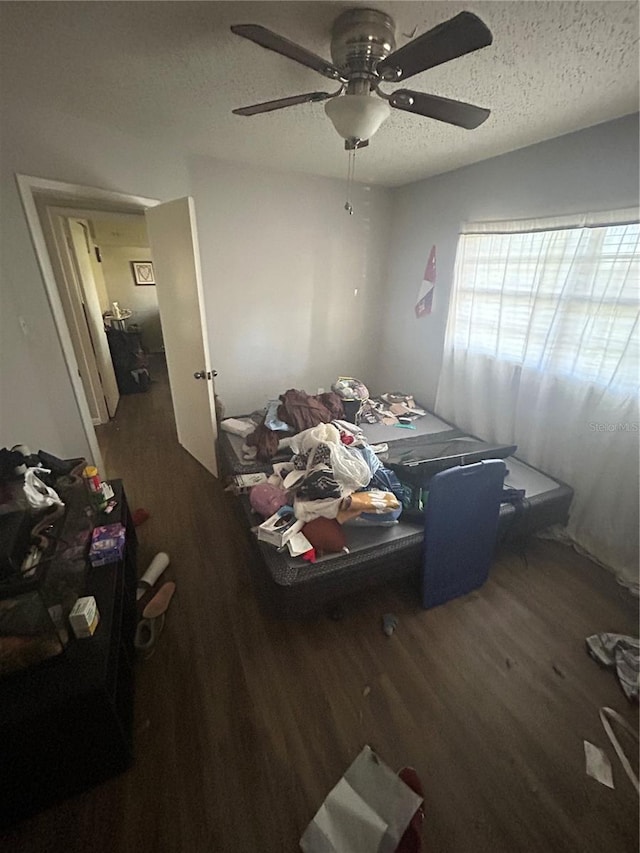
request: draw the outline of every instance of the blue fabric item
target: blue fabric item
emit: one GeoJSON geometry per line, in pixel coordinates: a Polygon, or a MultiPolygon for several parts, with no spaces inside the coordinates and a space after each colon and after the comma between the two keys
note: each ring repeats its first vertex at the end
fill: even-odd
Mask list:
{"type": "Polygon", "coordinates": [[[381,463],[374,475],[370,484],[369,488],[377,488],[394,494],[402,504],[406,499],[405,488],[400,482],[395,473],[392,470],[384,468],[381,463]]]}
{"type": "MultiPolygon", "coordinates": [[[[396,521],[400,516],[404,508],[403,503],[405,496],[405,488],[400,482],[393,471],[385,468],[368,446],[364,448],[358,448],[361,452],[366,449],[375,459],[377,466],[370,483],[363,491],[374,489],[379,489],[383,491],[393,493],[400,502],[400,507],[396,510],[382,514],[370,513],[361,513],[356,520],[371,526],[386,526],[396,521]]],[[[365,461],[370,462],[364,453],[365,461]]]]}
{"type": "Polygon", "coordinates": [[[359,446],[354,448],[361,455],[368,466],[371,472],[372,477],[374,477],[377,471],[382,468],[382,464],[369,445],[359,446]]]}
{"type": "Polygon", "coordinates": [[[403,510],[401,505],[397,510],[395,510],[381,514],[363,512],[353,521],[357,522],[366,522],[368,526],[388,526],[396,521],[400,516],[403,510]]]}
{"type": "Polygon", "coordinates": [[[291,428],[288,424],[279,419],[277,415],[277,410],[280,404],[280,399],[276,400],[269,400],[267,406],[267,410],[264,423],[267,428],[273,431],[285,431],[290,432],[291,428]]]}

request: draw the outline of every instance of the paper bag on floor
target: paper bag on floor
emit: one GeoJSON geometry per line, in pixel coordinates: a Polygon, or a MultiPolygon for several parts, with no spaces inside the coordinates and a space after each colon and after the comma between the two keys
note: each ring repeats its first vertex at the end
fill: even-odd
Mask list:
{"type": "Polygon", "coordinates": [[[303,853],[394,853],[403,834],[422,801],[369,747],[365,747],[327,797],[304,833],[300,845],[303,853]]]}

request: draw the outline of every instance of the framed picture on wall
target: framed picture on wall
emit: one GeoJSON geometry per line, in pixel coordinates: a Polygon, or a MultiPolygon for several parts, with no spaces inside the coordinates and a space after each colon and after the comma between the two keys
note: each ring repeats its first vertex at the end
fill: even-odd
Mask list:
{"type": "Polygon", "coordinates": [[[131,261],[132,268],[135,285],[155,285],[155,278],[152,261],[131,261]]]}

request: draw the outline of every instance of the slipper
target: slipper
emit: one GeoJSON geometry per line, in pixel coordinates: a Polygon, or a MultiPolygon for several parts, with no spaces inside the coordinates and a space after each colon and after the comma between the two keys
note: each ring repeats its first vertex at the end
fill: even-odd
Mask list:
{"type": "Polygon", "coordinates": [[[153,619],[143,619],[138,623],[134,639],[134,647],[141,652],[150,652],[153,648],[164,626],[165,618],[163,614],[158,617],[153,619]]]}
{"type": "Polygon", "coordinates": [[[155,599],[161,588],[165,585],[163,581],[159,580],[157,586],[151,586],[145,582],[139,583],[137,595],[139,596],[136,600],[138,619],[143,618],[143,616],[145,609],[150,602],[155,599]]]}
{"type": "Polygon", "coordinates": [[[153,587],[158,579],[169,564],[169,558],[167,554],[163,552],[156,554],[146,570],[137,583],[136,600],[140,600],[147,591],[153,587]]]}
{"type": "Polygon", "coordinates": [[[147,603],[142,612],[142,619],[154,619],[164,614],[168,608],[176,588],[176,584],[172,581],[168,581],[161,586],[147,603]]]}

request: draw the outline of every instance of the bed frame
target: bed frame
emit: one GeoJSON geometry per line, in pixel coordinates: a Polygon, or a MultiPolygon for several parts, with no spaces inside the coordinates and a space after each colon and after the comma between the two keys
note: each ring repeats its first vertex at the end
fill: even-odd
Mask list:
{"type": "MultiPolygon", "coordinates": [[[[285,618],[300,618],[333,606],[345,597],[386,581],[420,575],[425,525],[419,515],[403,514],[397,524],[387,527],[344,526],[350,553],[323,557],[313,564],[289,556],[288,552],[280,553],[270,545],[258,541],[250,530],[263,520],[253,512],[247,495],[235,498],[256,558],[252,562],[253,579],[262,601],[273,614],[285,618]]],[[[537,531],[555,524],[566,524],[573,493],[569,486],[550,477],[513,456],[505,459],[508,471],[505,487],[526,490],[522,501],[501,504],[498,532],[498,543],[520,542],[537,531]]],[[[389,458],[396,458],[405,448],[441,437],[451,440],[470,437],[430,412],[416,423],[416,431],[378,425],[361,425],[368,441],[373,444],[384,442],[389,444],[389,458]]],[[[218,447],[221,471],[228,476],[240,473],[271,472],[271,465],[255,461],[244,462],[241,453],[242,439],[220,430],[218,447]]]]}

